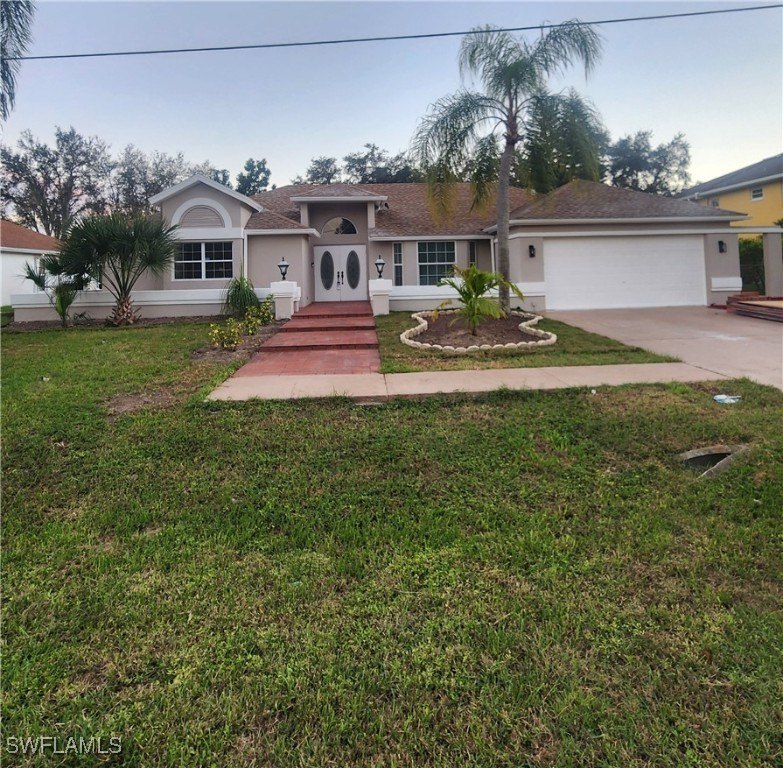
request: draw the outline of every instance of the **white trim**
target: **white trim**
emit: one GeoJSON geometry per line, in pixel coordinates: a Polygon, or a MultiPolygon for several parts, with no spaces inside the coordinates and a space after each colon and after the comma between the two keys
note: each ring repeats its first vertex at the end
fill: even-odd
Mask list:
{"type": "Polygon", "coordinates": [[[9,254],[32,255],[40,256],[45,254],[52,255],[59,253],[59,250],[30,249],[16,248],[9,246],[4,246],[0,245],[0,254],[9,254]]]}
{"type": "Polygon", "coordinates": [[[199,278],[190,277],[176,278],[176,264],[193,264],[198,263],[193,261],[177,261],[176,254],[172,262],[170,277],[172,282],[198,281],[202,282],[223,281],[227,281],[235,278],[233,242],[224,240],[218,240],[214,242],[229,242],[231,249],[231,259],[221,259],[219,263],[226,263],[230,261],[232,268],[230,277],[223,276],[210,278],[206,277],[206,250],[205,245],[207,241],[202,240],[200,241],[192,241],[200,243],[201,249],[201,259],[200,263],[202,276],[199,278]]]}
{"type": "MultiPolygon", "coordinates": [[[[514,219],[509,222],[509,227],[530,226],[536,225],[541,226],[601,225],[612,224],[650,224],[665,223],[669,224],[684,223],[701,223],[745,220],[751,217],[746,214],[739,215],[687,217],[653,217],[619,218],[545,219],[514,219]]],[[[482,230],[494,234],[497,230],[497,225],[493,225],[482,230]]]]}
{"type": "Polygon", "coordinates": [[[303,196],[293,196],[289,198],[292,202],[300,203],[321,202],[331,202],[348,203],[353,202],[357,203],[368,202],[384,202],[388,200],[388,196],[374,195],[348,196],[303,196]]]}
{"type": "Polygon", "coordinates": [[[697,200],[707,198],[725,192],[750,187],[754,185],[769,183],[783,178],[783,174],[776,174],[774,175],[760,178],[737,183],[722,187],[718,187],[686,195],[680,195],[680,199],[687,200],[697,200]]]}
{"type": "MultiPolygon", "coordinates": [[[[225,290],[221,288],[207,288],[203,289],[173,289],[132,291],[131,296],[133,302],[142,306],[205,304],[222,304],[225,290]]],[[[73,306],[113,306],[116,302],[114,296],[107,290],[80,292],[73,306]]],[[[11,294],[11,306],[30,308],[49,306],[49,298],[43,293],[32,293],[28,294],[11,294]]],[[[270,293],[270,289],[256,288],[256,293],[260,298],[264,298],[270,293]]]]}
{"type": "MultiPolygon", "coordinates": [[[[223,221],[223,229],[227,229],[231,228],[231,218],[229,213],[226,208],[219,203],[208,198],[201,197],[199,198],[193,198],[184,202],[176,209],[171,218],[171,224],[175,225],[179,225],[183,215],[192,208],[199,205],[209,207],[216,211],[221,217],[223,221]]],[[[184,229],[197,229],[180,225],[184,229]]],[[[210,228],[214,230],[220,228],[210,228]]]]}
{"type": "Polygon", "coordinates": [[[176,230],[174,234],[174,238],[179,241],[212,241],[237,240],[242,239],[244,230],[240,227],[224,228],[209,227],[205,228],[197,228],[184,228],[176,230]]]}
{"type": "Polygon", "coordinates": [[[488,234],[482,234],[461,235],[451,235],[447,234],[439,235],[413,235],[391,236],[372,236],[367,239],[372,242],[393,242],[444,241],[485,240],[491,240],[492,236],[488,234]]]}
{"type": "Polygon", "coordinates": [[[457,266],[457,259],[458,257],[456,245],[456,240],[445,238],[432,239],[434,238],[424,238],[417,242],[416,253],[416,285],[420,287],[434,287],[426,284],[422,286],[421,281],[421,266],[435,265],[446,265],[457,266]],[[454,257],[453,261],[433,262],[421,262],[418,246],[419,242],[436,242],[451,243],[453,247],[453,253],[454,257]]]}
{"type": "Polygon", "coordinates": [[[186,180],[166,189],[155,195],[149,198],[149,204],[155,205],[172,197],[186,190],[197,183],[202,183],[215,190],[227,195],[258,212],[264,210],[262,206],[252,199],[233,190],[201,174],[195,174],[186,180]]]}
{"type": "Polygon", "coordinates": [[[711,291],[742,291],[742,278],[737,276],[732,277],[711,277],[711,291]]]}
{"type": "Polygon", "coordinates": [[[749,227],[732,227],[717,229],[701,229],[695,230],[691,229],[631,230],[619,231],[615,230],[577,231],[572,232],[566,231],[555,232],[547,231],[537,231],[511,234],[508,239],[551,238],[609,237],[642,236],[686,235],[697,236],[716,234],[762,234],[783,232],[783,229],[764,227],[755,228],[749,227]]]}
{"type": "MultiPolygon", "coordinates": [[[[403,286],[392,286],[390,292],[390,298],[397,300],[443,300],[458,297],[458,292],[449,286],[401,285],[403,286]]],[[[546,295],[546,284],[542,282],[517,282],[516,285],[526,298],[531,297],[541,297],[546,295]]],[[[496,288],[488,295],[497,296],[498,292],[496,288]]]]}
{"type": "Polygon", "coordinates": [[[247,236],[270,235],[312,235],[320,238],[320,234],[314,229],[309,228],[307,229],[276,229],[262,230],[248,229],[244,231],[247,236]]]}

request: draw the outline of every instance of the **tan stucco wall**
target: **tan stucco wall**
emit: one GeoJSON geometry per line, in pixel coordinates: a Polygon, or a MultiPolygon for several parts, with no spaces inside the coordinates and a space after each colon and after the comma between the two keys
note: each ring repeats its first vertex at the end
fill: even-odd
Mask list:
{"type": "Polygon", "coordinates": [[[357,235],[323,235],[317,239],[317,245],[346,245],[367,244],[368,239],[367,216],[367,208],[365,203],[354,204],[348,203],[308,203],[309,213],[309,226],[320,233],[323,227],[328,220],[335,217],[343,217],[349,219],[357,229],[357,235]]]}
{"type": "Polygon", "coordinates": [[[737,235],[721,234],[719,235],[704,235],[705,266],[707,297],[707,304],[715,303],[724,304],[728,296],[738,292],[737,290],[712,290],[712,278],[733,278],[740,279],[740,269],[738,239],[737,235]],[[719,241],[726,243],[726,252],[720,254],[719,241]]]}
{"type": "Polygon", "coordinates": [[[248,241],[247,274],[256,288],[267,288],[271,282],[282,280],[277,264],[284,257],[290,266],[287,275],[288,280],[298,283],[302,290],[301,307],[313,302],[313,283],[312,250],[306,236],[302,235],[250,235],[248,241]]]}

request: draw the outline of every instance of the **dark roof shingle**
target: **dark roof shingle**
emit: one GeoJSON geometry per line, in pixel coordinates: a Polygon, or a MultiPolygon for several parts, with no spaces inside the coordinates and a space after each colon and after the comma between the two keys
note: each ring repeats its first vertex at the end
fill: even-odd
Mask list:
{"type": "Polygon", "coordinates": [[[610,186],[601,183],[582,180],[575,180],[528,204],[512,210],[511,220],[632,219],[680,218],[723,219],[743,219],[746,214],[709,207],[705,207],[693,202],[610,186]]]}
{"type": "MultiPolygon", "coordinates": [[[[370,233],[370,237],[397,237],[423,235],[482,235],[485,228],[496,222],[494,199],[481,211],[471,210],[472,192],[470,183],[455,184],[455,202],[453,215],[443,221],[434,216],[428,204],[427,185],[423,183],[396,183],[392,184],[368,184],[357,187],[364,195],[368,194],[388,197],[388,208],[384,205],[376,214],[376,226],[370,233]]],[[[295,222],[301,221],[297,205],[291,202],[291,197],[310,196],[318,197],[329,187],[343,187],[347,185],[303,185],[286,186],[255,195],[254,199],[266,209],[286,217],[295,222]]],[[[518,188],[512,188],[510,194],[512,206],[519,206],[530,201],[534,193],[518,188]]]]}

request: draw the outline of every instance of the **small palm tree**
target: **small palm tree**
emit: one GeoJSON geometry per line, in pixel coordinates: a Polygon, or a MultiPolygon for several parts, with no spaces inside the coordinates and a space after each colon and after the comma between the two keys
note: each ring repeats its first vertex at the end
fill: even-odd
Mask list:
{"type": "MultiPolygon", "coordinates": [[[[525,299],[517,286],[496,273],[485,272],[472,265],[464,269],[454,266],[454,277],[440,279],[439,285],[446,285],[451,287],[457,292],[461,305],[456,314],[463,319],[469,327],[472,335],[477,335],[478,324],[487,319],[497,319],[507,314],[501,307],[497,299],[489,295],[493,291],[504,286],[521,300],[525,299]]],[[[438,311],[452,303],[451,298],[441,304],[432,315],[437,320],[438,311]]]]}
{"type": "Polygon", "coordinates": [[[37,269],[28,262],[24,267],[24,277],[32,281],[37,288],[46,294],[50,303],[60,318],[62,327],[67,327],[69,322],[69,311],[79,292],[87,287],[87,280],[82,276],[75,276],[67,275],[57,254],[45,255],[39,260],[37,269]]]}
{"type": "MultiPolygon", "coordinates": [[[[508,284],[509,276],[509,191],[516,148],[523,136],[529,111],[533,103],[546,89],[547,79],[578,61],[583,63],[587,72],[593,68],[600,54],[601,38],[589,25],[573,20],[545,32],[533,44],[491,27],[479,28],[464,38],[460,48],[459,63],[462,75],[478,78],[482,86],[482,92],[463,89],[436,102],[420,125],[413,140],[414,152],[425,170],[430,186],[430,196],[433,206],[445,215],[453,204],[453,186],[467,168],[474,191],[474,207],[487,204],[497,183],[497,211],[498,269],[508,284]]],[[[509,286],[503,283],[500,287],[500,308],[506,315],[510,308],[509,286]]]]}
{"type": "Polygon", "coordinates": [[[162,219],[141,214],[114,213],[106,216],[94,216],[76,223],[70,230],[60,253],[60,259],[66,273],[73,276],[87,275],[100,282],[116,298],[116,304],[108,321],[115,325],[128,325],[137,321],[138,317],[132,303],[131,293],[140,276],[148,270],[159,275],[172,263],[178,242],[172,237],[177,227],[169,227],[162,219]]]}

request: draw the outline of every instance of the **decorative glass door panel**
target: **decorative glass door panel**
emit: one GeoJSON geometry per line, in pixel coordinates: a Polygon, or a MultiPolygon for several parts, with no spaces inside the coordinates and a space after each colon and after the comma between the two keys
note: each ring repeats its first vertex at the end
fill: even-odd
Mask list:
{"type": "Polygon", "coordinates": [[[353,245],[349,246],[318,246],[314,248],[315,300],[324,302],[331,301],[359,301],[367,299],[367,259],[365,246],[353,245]]]}

